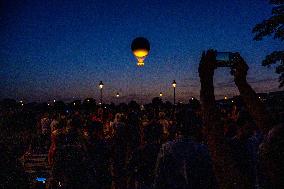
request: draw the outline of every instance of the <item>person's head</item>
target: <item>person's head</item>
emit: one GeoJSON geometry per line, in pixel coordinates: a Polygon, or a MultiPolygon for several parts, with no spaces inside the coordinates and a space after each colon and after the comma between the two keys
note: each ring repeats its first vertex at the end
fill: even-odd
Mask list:
{"type": "Polygon", "coordinates": [[[128,115],[127,119],[128,123],[128,124],[133,125],[138,125],[139,123],[139,117],[137,113],[135,112],[130,112],[128,115]]]}
{"type": "Polygon", "coordinates": [[[160,142],[160,141],[162,138],[162,126],[156,122],[150,122],[144,129],[144,139],[147,143],[156,142],[160,142]]]}
{"type": "Polygon", "coordinates": [[[89,134],[90,138],[101,139],[103,138],[103,124],[101,122],[95,121],[90,121],[92,120],[88,121],[87,126],[88,136],[89,134]]]}
{"type": "Polygon", "coordinates": [[[48,118],[49,117],[49,113],[47,112],[46,111],[43,115],[43,117],[48,118]]]}
{"type": "Polygon", "coordinates": [[[272,188],[284,188],[284,184],[283,180],[284,176],[284,159],[283,161],[284,153],[284,128],[283,124],[276,126],[272,129],[271,130],[266,138],[260,148],[260,164],[264,169],[263,171],[268,174],[267,175],[269,180],[272,186],[272,188]]]}
{"type": "Polygon", "coordinates": [[[234,122],[230,120],[228,120],[224,125],[224,134],[225,136],[230,138],[235,136],[237,133],[237,124],[234,122]]]}
{"type": "Polygon", "coordinates": [[[81,118],[78,116],[74,115],[71,120],[70,123],[70,128],[73,129],[80,129],[82,126],[81,118]]]}
{"type": "Polygon", "coordinates": [[[61,112],[59,116],[60,119],[66,119],[67,117],[66,112],[61,112]]]}
{"type": "Polygon", "coordinates": [[[165,115],[166,116],[164,112],[159,112],[159,119],[165,119],[165,115]]]}
{"type": "Polygon", "coordinates": [[[238,128],[237,135],[242,138],[246,138],[250,137],[253,133],[254,127],[255,129],[255,124],[252,118],[248,112],[246,111],[241,111],[237,120],[237,126],[238,128]]]}
{"type": "Polygon", "coordinates": [[[125,121],[125,117],[124,114],[120,113],[117,113],[115,116],[115,120],[113,121],[118,122],[124,122],[125,121]]]}
{"type": "Polygon", "coordinates": [[[56,130],[65,128],[67,124],[67,123],[65,119],[59,119],[57,123],[54,125],[54,129],[56,130]]]}
{"type": "Polygon", "coordinates": [[[187,110],[185,110],[182,114],[183,116],[179,118],[181,119],[179,124],[177,124],[177,130],[182,136],[187,137],[192,137],[198,139],[202,138],[201,137],[201,122],[197,116],[196,116],[194,112],[187,110]]]}

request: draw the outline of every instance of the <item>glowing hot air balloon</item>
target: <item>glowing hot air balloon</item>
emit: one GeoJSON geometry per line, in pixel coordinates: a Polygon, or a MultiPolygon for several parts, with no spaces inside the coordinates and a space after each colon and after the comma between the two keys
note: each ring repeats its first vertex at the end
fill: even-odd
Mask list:
{"type": "Polygon", "coordinates": [[[144,66],[144,60],[147,56],[149,54],[150,48],[150,44],[149,42],[146,38],[142,37],[138,37],[132,41],[131,48],[134,55],[137,59],[138,62],[137,63],[138,66],[144,66]]]}

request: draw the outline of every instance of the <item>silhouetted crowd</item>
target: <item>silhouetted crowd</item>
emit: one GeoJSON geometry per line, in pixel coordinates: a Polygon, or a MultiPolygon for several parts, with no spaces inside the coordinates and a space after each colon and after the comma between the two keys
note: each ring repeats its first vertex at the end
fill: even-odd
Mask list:
{"type": "MultiPolygon", "coordinates": [[[[201,85],[200,102],[194,98],[187,104],[172,105],[166,106],[158,99],[149,106],[129,105],[124,108],[114,107],[106,108],[102,104],[94,110],[52,111],[38,113],[32,116],[26,115],[20,118],[14,113],[1,112],[1,128],[8,122],[20,120],[24,122],[28,120],[29,128],[22,132],[14,131],[22,141],[18,148],[9,146],[7,141],[1,140],[1,151],[5,154],[1,158],[1,188],[46,188],[55,189],[60,188],[75,189],[80,188],[109,189],[219,189],[264,188],[277,189],[284,188],[284,140],[283,113],[279,112],[278,119],[274,119],[246,80],[248,67],[242,58],[238,57],[231,72],[240,94],[241,99],[227,107],[220,106],[215,101],[213,80],[214,72],[217,68],[214,62],[214,51],[208,51],[202,55],[199,71],[201,85]],[[21,165],[21,161],[30,153],[48,153],[48,166],[50,170],[45,182],[31,184],[27,175],[21,165]]],[[[10,139],[9,145],[14,140],[10,139]]]]}

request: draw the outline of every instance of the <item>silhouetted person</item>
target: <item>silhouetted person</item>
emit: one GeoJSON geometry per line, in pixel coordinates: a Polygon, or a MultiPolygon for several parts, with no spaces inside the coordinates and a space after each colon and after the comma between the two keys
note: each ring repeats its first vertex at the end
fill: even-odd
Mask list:
{"type": "Polygon", "coordinates": [[[15,151],[12,146],[9,147],[2,144],[0,144],[0,150],[1,154],[0,163],[0,188],[6,189],[7,188],[16,188],[29,189],[29,181],[27,176],[21,164],[18,159],[18,151],[15,151]]]}
{"type": "Polygon", "coordinates": [[[159,189],[186,189],[211,189],[216,188],[216,183],[213,171],[212,166],[210,155],[208,150],[206,146],[196,141],[196,136],[198,136],[199,126],[193,114],[188,114],[185,120],[178,126],[178,130],[180,134],[179,138],[173,141],[167,143],[163,145],[158,156],[156,171],[156,177],[155,181],[154,188],[159,189]]]}
{"type": "Polygon", "coordinates": [[[53,126],[53,131],[51,134],[51,144],[48,155],[48,160],[49,164],[51,167],[52,180],[51,181],[51,188],[57,188],[59,187],[59,183],[63,183],[66,182],[64,178],[64,155],[65,135],[64,130],[66,126],[66,124],[62,119],[55,124],[53,126]]]}
{"type": "MultiPolygon", "coordinates": [[[[245,166],[243,162],[249,162],[249,157],[240,157],[241,159],[236,159],[233,155],[232,150],[234,151],[225,139],[223,128],[223,121],[221,118],[220,113],[215,106],[215,101],[213,80],[214,70],[217,68],[216,55],[215,51],[211,50],[209,52],[203,53],[199,67],[199,73],[201,85],[200,98],[201,98],[203,114],[203,121],[206,129],[207,141],[211,154],[214,166],[214,170],[221,188],[255,188],[255,180],[252,176],[248,176],[251,172],[251,166],[245,166]]],[[[270,121],[269,115],[263,104],[258,97],[255,92],[247,82],[246,78],[248,69],[247,65],[240,55],[238,55],[233,59],[231,73],[233,74],[235,83],[245,104],[247,110],[251,116],[257,127],[264,134],[264,138],[267,138],[267,134],[272,125],[270,121]]],[[[271,183],[270,186],[278,186],[281,182],[277,179],[272,179],[271,175],[281,175],[279,169],[273,169],[282,165],[280,161],[274,161],[275,165],[270,167],[264,166],[263,172],[271,172],[272,174],[268,176],[271,183]]],[[[243,133],[250,130],[245,123],[241,129],[243,133]]],[[[283,153],[283,149],[278,148],[278,153],[283,153]]],[[[260,166],[264,164],[261,161],[260,166]]],[[[273,158],[269,158],[271,162],[273,158]]],[[[263,140],[267,142],[267,139],[263,140]]],[[[279,142],[281,141],[278,137],[279,142]]]]}
{"type": "Polygon", "coordinates": [[[260,153],[259,164],[259,176],[260,186],[264,188],[265,189],[280,189],[284,188],[284,181],[283,183],[284,175],[284,158],[283,160],[284,154],[284,128],[283,124],[280,124],[271,129],[264,141],[261,145],[259,155],[260,153]]]}
{"type": "Polygon", "coordinates": [[[128,154],[130,154],[139,147],[141,141],[139,140],[141,139],[140,136],[139,119],[138,113],[134,112],[132,112],[128,114],[127,125],[128,144],[128,154]]]}
{"type": "Polygon", "coordinates": [[[53,188],[58,188],[58,187],[71,189],[80,188],[88,188],[90,184],[89,181],[89,173],[87,167],[87,161],[86,150],[84,142],[81,131],[81,121],[78,116],[74,116],[70,121],[68,131],[64,132],[63,128],[66,123],[66,120],[62,119],[59,122],[56,130],[53,132],[54,136],[52,136],[52,144],[50,153],[54,155],[50,155],[49,161],[52,166],[53,188]]]}
{"type": "Polygon", "coordinates": [[[114,123],[113,125],[114,129],[114,133],[112,150],[113,170],[113,176],[115,189],[125,189],[126,187],[126,171],[127,151],[127,129],[125,123],[125,118],[123,114],[116,114],[114,123]]]}
{"type": "Polygon", "coordinates": [[[154,181],[155,171],[155,166],[158,154],[161,146],[162,136],[162,126],[155,122],[152,122],[144,128],[144,138],[145,144],[134,151],[129,161],[128,170],[129,175],[129,179],[128,188],[131,189],[136,189],[134,188],[141,189],[151,189],[154,181]]]}
{"type": "Polygon", "coordinates": [[[88,165],[91,170],[92,174],[92,178],[94,182],[93,188],[100,189],[110,189],[111,187],[112,180],[111,175],[110,163],[111,151],[110,145],[104,138],[103,128],[103,124],[101,122],[93,121],[88,123],[88,131],[89,135],[87,145],[87,149],[89,158],[88,161],[89,161],[88,165]]]}

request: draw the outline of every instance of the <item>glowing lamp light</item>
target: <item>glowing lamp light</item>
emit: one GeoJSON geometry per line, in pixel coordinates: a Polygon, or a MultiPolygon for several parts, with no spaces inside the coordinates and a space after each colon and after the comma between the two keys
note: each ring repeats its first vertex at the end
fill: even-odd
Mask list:
{"type": "Polygon", "coordinates": [[[102,81],[100,81],[99,86],[100,89],[102,89],[104,85],[102,81]]]}
{"type": "Polygon", "coordinates": [[[118,93],[117,92],[116,97],[119,98],[120,94],[118,93]]]}
{"type": "Polygon", "coordinates": [[[226,96],[223,98],[226,100],[229,98],[226,96]]]}
{"type": "Polygon", "coordinates": [[[159,95],[161,98],[163,95],[163,93],[161,91],[159,95]]]}
{"type": "Polygon", "coordinates": [[[176,81],[174,79],[172,85],[175,89],[176,87],[176,81]]]}
{"type": "Polygon", "coordinates": [[[56,101],[54,98],[53,102],[55,103],[56,101]]]}
{"type": "Polygon", "coordinates": [[[88,102],[91,100],[87,99],[87,103],[88,102]]]}
{"type": "Polygon", "coordinates": [[[73,105],[75,106],[76,104],[74,101],[73,105]]]}

